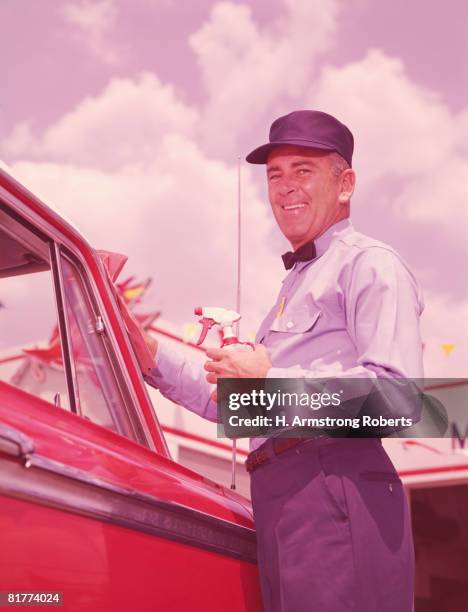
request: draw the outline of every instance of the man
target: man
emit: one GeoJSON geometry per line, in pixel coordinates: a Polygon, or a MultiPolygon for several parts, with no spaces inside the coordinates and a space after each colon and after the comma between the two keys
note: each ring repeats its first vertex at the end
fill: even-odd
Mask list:
{"type": "MultiPolygon", "coordinates": [[[[266,165],[269,197],[275,219],[294,250],[282,257],[288,271],[277,301],[259,328],[254,352],[208,350],[206,382],[202,370],[161,345],[157,348],[156,365],[146,380],[160,389],[163,394],[210,420],[216,420],[216,406],[208,383],[215,383],[218,377],[283,378],[422,378],[422,348],[418,324],[423,302],[415,280],[397,253],[389,246],[356,232],[348,219],[356,175],[351,167],[354,141],[349,129],[327,113],[306,110],[293,112],[276,120],[271,126],[269,142],[248,154],[247,162],[266,165]]],[[[246,465],[251,474],[251,492],[257,534],[259,566],[264,604],[266,612],[408,612],[412,611],[414,559],[409,513],[403,487],[378,438],[348,439],[319,437],[310,439],[299,438],[253,439],[246,465]]]]}

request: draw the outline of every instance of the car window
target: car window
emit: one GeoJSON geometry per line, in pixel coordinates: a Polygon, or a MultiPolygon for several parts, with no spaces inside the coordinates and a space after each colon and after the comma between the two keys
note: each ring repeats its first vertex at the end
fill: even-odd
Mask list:
{"type": "Polygon", "coordinates": [[[85,276],[79,265],[62,254],[60,258],[60,265],[64,291],[65,306],[74,365],[74,372],[78,413],[93,422],[132,438],[134,438],[124,399],[117,381],[116,374],[106,341],[106,334],[103,321],[96,309],[85,281],[85,276]]]}
{"type": "Polygon", "coordinates": [[[0,210],[0,380],[20,388],[51,403],[70,409],[66,380],[63,365],[59,330],[57,324],[57,312],[48,243],[0,210]]]}
{"type": "Polygon", "coordinates": [[[13,217],[0,203],[0,380],[100,425],[141,443],[147,444],[142,425],[130,399],[129,393],[116,366],[109,340],[98,313],[82,265],[69,254],[64,254],[58,245],[22,220],[13,217]]]}

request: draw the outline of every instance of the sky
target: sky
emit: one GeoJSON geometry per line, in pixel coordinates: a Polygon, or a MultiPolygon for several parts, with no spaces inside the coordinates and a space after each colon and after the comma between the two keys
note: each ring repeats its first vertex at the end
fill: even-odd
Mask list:
{"type": "Polygon", "coordinates": [[[242,160],[252,148],[267,141],[269,125],[276,117],[295,109],[314,108],[334,114],[354,131],[357,189],[352,201],[352,221],[358,230],[393,245],[411,266],[426,296],[422,324],[426,377],[466,376],[468,359],[468,180],[468,5],[462,0],[412,2],[375,0],[263,0],[240,2],[149,0],[1,0],[0,13],[2,94],[0,100],[0,157],[23,184],[74,222],[94,246],[128,254],[127,271],[154,281],[146,303],[181,328],[193,319],[195,305],[236,306],[236,232],[238,165],[240,157],[242,216],[242,334],[250,338],[275,298],[284,274],[280,254],[290,247],[276,228],[269,208],[263,167],[251,167],[242,160]]]}

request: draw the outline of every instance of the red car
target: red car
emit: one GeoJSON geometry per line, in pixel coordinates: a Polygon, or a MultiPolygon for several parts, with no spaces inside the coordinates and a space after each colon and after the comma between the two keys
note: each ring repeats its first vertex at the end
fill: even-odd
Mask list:
{"type": "Polygon", "coordinates": [[[21,593],[43,592],[43,597],[59,592],[65,610],[139,610],[262,611],[256,559],[256,544],[250,503],[243,497],[172,461],[128,337],[114,289],[102,260],[75,228],[4,172],[0,171],[0,452],[0,591],[3,598],[14,593],[16,605],[28,603],[21,593]],[[36,345],[56,325],[56,331],[45,348],[36,345]]]}

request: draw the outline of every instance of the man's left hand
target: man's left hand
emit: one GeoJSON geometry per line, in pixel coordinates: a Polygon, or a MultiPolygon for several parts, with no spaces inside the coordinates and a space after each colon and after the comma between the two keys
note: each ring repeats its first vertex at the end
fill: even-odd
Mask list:
{"type": "MultiPolygon", "coordinates": [[[[205,362],[204,368],[209,372],[205,378],[209,383],[216,384],[218,378],[265,378],[268,371],[272,366],[267,349],[262,344],[256,344],[253,351],[229,350],[212,348],[207,350],[206,355],[212,360],[205,362]]],[[[214,392],[212,398],[216,397],[214,392]]]]}

